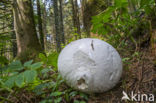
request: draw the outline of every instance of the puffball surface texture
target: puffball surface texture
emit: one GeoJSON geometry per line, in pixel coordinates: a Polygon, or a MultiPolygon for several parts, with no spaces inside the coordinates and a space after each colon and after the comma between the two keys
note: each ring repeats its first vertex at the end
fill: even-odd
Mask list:
{"type": "Polygon", "coordinates": [[[72,42],[65,47],[61,52],[58,59],[58,70],[59,72],[66,81],[68,85],[74,88],[84,92],[91,93],[99,93],[107,91],[113,88],[118,82],[121,76],[122,72],[122,61],[119,54],[118,53],[111,45],[99,39],[86,38],[84,39],[80,39],[73,42],[72,42]]]}

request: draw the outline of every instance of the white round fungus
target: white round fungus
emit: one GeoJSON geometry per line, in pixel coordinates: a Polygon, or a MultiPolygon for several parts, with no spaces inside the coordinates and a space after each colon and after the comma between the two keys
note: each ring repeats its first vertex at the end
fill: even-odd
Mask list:
{"type": "Polygon", "coordinates": [[[122,72],[122,62],[120,57],[117,51],[109,44],[99,39],[86,38],[84,39],[77,40],[73,42],[72,42],[65,47],[61,52],[58,59],[58,69],[63,78],[65,79],[68,85],[74,88],[84,92],[93,93],[98,93],[110,90],[112,88],[117,84],[121,76],[122,72]]]}

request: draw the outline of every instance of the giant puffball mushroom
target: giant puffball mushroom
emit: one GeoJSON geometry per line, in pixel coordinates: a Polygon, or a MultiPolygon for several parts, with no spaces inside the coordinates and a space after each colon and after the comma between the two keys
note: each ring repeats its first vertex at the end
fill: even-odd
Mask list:
{"type": "Polygon", "coordinates": [[[117,51],[109,44],[99,39],[86,38],[84,39],[77,40],[73,42],[72,42],[65,47],[61,52],[58,59],[58,70],[59,72],[66,81],[68,85],[74,88],[84,92],[91,93],[99,93],[107,91],[114,87],[118,82],[121,76],[122,72],[122,62],[120,57],[117,51]]]}

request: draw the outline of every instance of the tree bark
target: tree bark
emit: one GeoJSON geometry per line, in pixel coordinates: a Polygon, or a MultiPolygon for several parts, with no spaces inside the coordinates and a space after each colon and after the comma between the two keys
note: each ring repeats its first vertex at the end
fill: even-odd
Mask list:
{"type": "MultiPolygon", "coordinates": [[[[74,29],[77,29],[75,30],[78,35],[79,38],[81,38],[80,24],[79,15],[78,7],[77,0],[71,0],[72,8],[73,17],[73,21],[74,29]]],[[[74,37],[77,39],[77,36],[74,37]]]]}
{"type": "Polygon", "coordinates": [[[37,0],[37,8],[38,22],[38,29],[40,37],[40,42],[43,50],[44,52],[44,37],[42,25],[42,21],[41,14],[40,2],[41,1],[37,0]]]}
{"type": "Polygon", "coordinates": [[[44,6],[42,12],[43,10],[43,16],[42,14],[43,20],[43,27],[44,41],[44,46],[45,52],[46,50],[47,46],[46,48],[47,42],[47,38],[46,40],[47,32],[47,16],[46,5],[46,1],[44,1],[44,6]]]}
{"type": "Polygon", "coordinates": [[[91,13],[89,9],[90,9],[87,3],[87,0],[82,0],[81,4],[82,6],[81,7],[82,11],[81,9],[83,22],[84,29],[85,33],[86,31],[87,37],[90,37],[90,33],[91,23],[91,13]]]}
{"type": "MultiPolygon", "coordinates": [[[[17,48],[16,35],[15,31],[13,31],[12,31],[11,35],[12,39],[11,44],[12,42],[12,47],[13,57],[14,59],[17,55],[17,48]]],[[[9,27],[13,30],[14,28],[14,18],[12,18],[12,19],[11,27],[9,27]]],[[[12,15],[13,17],[13,12],[11,13],[12,15]]]]}
{"type": "Polygon", "coordinates": [[[42,50],[41,46],[37,37],[35,26],[34,18],[33,14],[33,10],[31,0],[14,0],[13,3],[14,22],[14,27],[16,35],[18,51],[17,56],[18,60],[19,59],[23,62],[28,60],[33,59],[38,55],[38,53],[42,51],[42,50]]]}
{"type": "Polygon", "coordinates": [[[65,41],[64,30],[63,19],[62,6],[62,0],[59,0],[60,6],[59,5],[60,17],[60,25],[61,37],[61,41],[65,46],[65,41]]]}
{"type": "Polygon", "coordinates": [[[61,51],[61,45],[60,34],[59,21],[59,15],[58,8],[58,4],[57,0],[53,0],[54,13],[55,19],[55,31],[56,37],[56,41],[57,49],[56,47],[58,53],[59,52],[61,51]]]}
{"type": "Polygon", "coordinates": [[[17,55],[17,49],[16,36],[15,32],[13,30],[12,37],[12,45],[13,57],[14,59],[17,55]]]}
{"type": "Polygon", "coordinates": [[[100,13],[106,9],[108,5],[111,5],[111,1],[113,0],[82,0],[81,5],[82,5],[81,9],[82,9],[83,26],[85,31],[87,35],[87,37],[90,37],[90,35],[92,24],[91,19],[92,21],[92,16],[94,16],[100,13]]]}
{"type": "MultiPolygon", "coordinates": [[[[12,38],[12,42],[11,40],[12,46],[13,57],[14,59],[17,55],[17,48],[16,35],[14,30],[11,34],[12,38]]],[[[12,27],[13,27],[13,26],[12,25],[12,27]]]]}

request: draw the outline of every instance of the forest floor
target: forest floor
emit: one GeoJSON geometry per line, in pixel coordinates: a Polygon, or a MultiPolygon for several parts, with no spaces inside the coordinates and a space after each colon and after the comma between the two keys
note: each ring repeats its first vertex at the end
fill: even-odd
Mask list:
{"type": "MultiPolygon", "coordinates": [[[[87,103],[129,103],[129,102],[123,101],[121,101],[123,94],[122,92],[124,91],[129,95],[131,95],[131,92],[143,94],[156,94],[156,66],[154,62],[154,57],[153,57],[150,49],[144,48],[142,49],[141,49],[132,55],[129,51],[125,51],[121,53],[122,57],[122,58],[133,57],[131,58],[127,58],[129,59],[127,63],[122,63],[124,64],[122,77],[116,87],[115,87],[110,91],[103,93],[99,94],[95,94],[91,96],[90,95],[89,102],[87,103]]],[[[151,103],[149,102],[138,102],[141,103],[151,103]]],[[[130,102],[131,103],[133,103],[134,102],[130,102]]]]}
{"type": "MultiPolygon", "coordinates": [[[[123,48],[125,49],[119,50],[119,53],[123,59],[123,73],[121,78],[118,84],[111,90],[103,93],[95,94],[91,94],[89,95],[89,99],[86,103],[134,103],[127,101],[121,101],[121,99],[123,95],[123,91],[127,93],[130,97],[132,91],[133,92],[139,94],[152,94],[156,95],[156,63],[154,56],[152,56],[151,50],[148,48],[143,48],[139,50],[135,51],[130,50],[123,48]]],[[[39,96],[37,96],[33,93],[26,90],[28,89],[22,88],[23,89],[18,89],[18,91],[14,90],[14,92],[10,93],[8,97],[8,93],[4,92],[1,92],[0,94],[1,96],[10,98],[10,100],[14,102],[9,102],[11,103],[39,103],[43,98],[39,96]]],[[[76,98],[76,100],[81,100],[84,98],[81,98],[78,94],[78,96],[71,98],[71,100],[70,102],[66,102],[64,99],[60,102],[58,103],[75,103],[73,102],[76,98]]],[[[70,88],[66,85],[64,84],[59,88],[63,89],[59,91],[63,91],[68,89],[70,88]]],[[[48,93],[47,96],[50,94],[51,90],[49,90],[47,89],[48,93]]],[[[150,103],[152,102],[139,102],[138,103],[150,103]]],[[[0,103],[10,103],[8,102],[1,102],[0,100],[0,103]]],[[[134,102],[135,103],[137,103],[137,102],[134,102]]]]}

